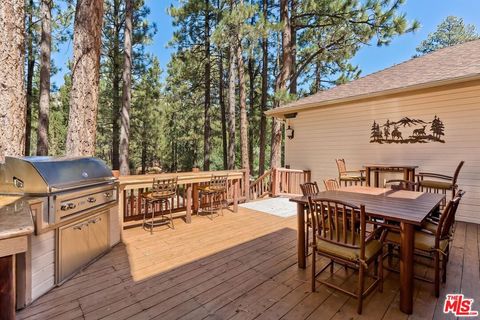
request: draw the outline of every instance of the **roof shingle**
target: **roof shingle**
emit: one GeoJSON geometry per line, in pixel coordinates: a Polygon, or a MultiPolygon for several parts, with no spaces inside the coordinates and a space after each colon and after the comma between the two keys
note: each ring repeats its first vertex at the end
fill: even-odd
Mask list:
{"type": "Polygon", "coordinates": [[[429,54],[409,60],[358,79],[332,88],[298,100],[267,112],[268,115],[284,114],[290,110],[297,110],[319,106],[350,98],[353,100],[356,96],[359,99],[369,95],[395,90],[413,88],[420,85],[453,79],[471,77],[480,75],[480,40],[475,40],[469,42],[441,49],[429,54]]]}

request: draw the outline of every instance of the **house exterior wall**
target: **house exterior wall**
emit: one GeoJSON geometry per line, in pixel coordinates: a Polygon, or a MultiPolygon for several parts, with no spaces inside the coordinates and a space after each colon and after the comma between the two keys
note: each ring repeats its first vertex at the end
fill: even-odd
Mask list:
{"type": "MultiPolygon", "coordinates": [[[[307,169],[312,171],[312,179],[318,181],[323,186],[323,179],[338,177],[335,158],[345,158],[348,170],[358,169],[367,163],[393,163],[419,165],[419,171],[452,175],[460,161],[464,160],[465,164],[459,176],[458,185],[467,192],[457,213],[457,220],[480,223],[480,81],[471,81],[458,84],[363,100],[300,111],[294,119],[287,119],[287,124],[291,125],[295,133],[294,138],[286,141],[285,149],[286,153],[285,164],[297,169],[307,169]],[[437,142],[400,144],[394,143],[371,143],[371,130],[373,122],[381,124],[399,120],[405,117],[431,122],[435,115],[443,121],[445,128],[444,143],[437,142]]],[[[404,139],[412,134],[413,129],[423,127],[417,125],[410,128],[400,126],[404,139]]],[[[427,124],[426,131],[429,132],[431,124],[427,124]]],[[[391,177],[381,176],[380,181],[391,177]]]]}

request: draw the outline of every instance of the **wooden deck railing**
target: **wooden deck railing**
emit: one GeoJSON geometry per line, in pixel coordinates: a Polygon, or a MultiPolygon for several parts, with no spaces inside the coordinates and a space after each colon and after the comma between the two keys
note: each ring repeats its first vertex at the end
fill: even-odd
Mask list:
{"type": "Polygon", "coordinates": [[[247,193],[248,183],[245,183],[247,174],[245,170],[234,170],[230,171],[192,172],[158,174],[148,175],[132,175],[119,177],[119,213],[124,222],[134,220],[140,219],[146,209],[145,203],[142,199],[141,194],[148,191],[152,184],[154,178],[165,179],[178,177],[178,191],[172,208],[173,212],[185,212],[187,222],[190,222],[192,212],[196,212],[201,204],[199,200],[198,187],[209,182],[212,175],[219,175],[228,174],[227,193],[227,198],[233,206],[235,212],[237,209],[238,201],[247,200],[247,193]]]}
{"type": "Polygon", "coordinates": [[[300,184],[311,181],[311,175],[310,171],[285,168],[273,168],[262,175],[250,185],[250,199],[262,198],[266,196],[287,196],[300,195],[301,193],[300,184]]]}
{"type": "Polygon", "coordinates": [[[271,195],[272,187],[271,189],[272,177],[271,170],[268,170],[254,181],[254,182],[250,184],[250,199],[254,200],[260,198],[266,197],[271,195]]]}

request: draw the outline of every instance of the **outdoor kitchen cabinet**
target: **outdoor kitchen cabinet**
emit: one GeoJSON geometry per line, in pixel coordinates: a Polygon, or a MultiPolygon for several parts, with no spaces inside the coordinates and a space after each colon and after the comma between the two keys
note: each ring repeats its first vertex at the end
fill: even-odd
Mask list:
{"type": "MultiPolygon", "coordinates": [[[[120,229],[118,217],[118,183],[111,170],[102,160],[90,157],[5,157],[5,163],[0,165],[0,193],[8,197],[23,198],[22,206],[31,226],[25,242],[26,253],[16,261],[15,271],[16,285],[16,305],[18,309],[25,307],[57,285],[61,285],[64,281],[103,254],[120,241],[120,229]]],[[[2,235],[0,222],[0,240],[2,235]]]]}
{"type": "Polygon", "coordinates": [[[59,228],[58,235],[59,243],[58,248],[59,262],[58,267],[57,282],[60,283],[104,252],[109,248],[109,243],[108,239],[109,227],[108,223],[109,219],[109,211],[100,214],[92,216],[87,219],[76,222],[59,228]]]}

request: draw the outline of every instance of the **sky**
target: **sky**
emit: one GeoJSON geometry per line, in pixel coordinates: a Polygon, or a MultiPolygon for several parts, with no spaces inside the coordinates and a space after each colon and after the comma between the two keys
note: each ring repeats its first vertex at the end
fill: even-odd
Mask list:
{"type": "MultiPolygon", "coordinates": [[[[480,0],[407,0],[400,10],[405,13],[409,21],[416,19],[420,22],[421,27],[417,32],[395,37],[389,46],[378,47],[374,45],[363,47],[352,60],[353,64],[358,65],[362,71],[362,76],[378,71],[411,58],[415,53],[415,49],[421,41],[427,38],[428,34],[434,31],[439,23],[445,18],[450,15],[461,17],[468,24],[474,24],[480,33],[480,0]]],[[[159,58],[162,69],[166,71],[166,66],[169,61],[172,50],[166,47],[173,34],[172,20],[166,11],[170,6],[179,2],[174,0],[145,0],[146,5],[151,9],[149,20],[157,24],[158,31],[153,40],[152,44],[147,47],[146,51],[155,55],[159,58]]],[[[65,64],[72,56],[71,43],[67,43],[54,56],[57,66],[61,67],[62,71],[66,70],[65,64]]],[[[54,83],[59,87],[63,82],[63,71],[53,77],[54,83]]]]}

